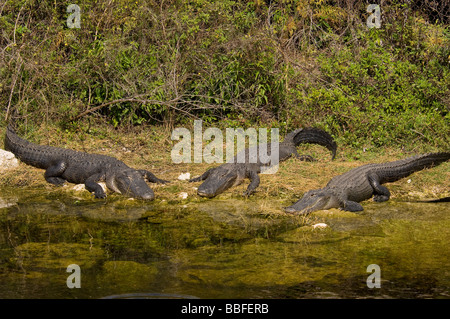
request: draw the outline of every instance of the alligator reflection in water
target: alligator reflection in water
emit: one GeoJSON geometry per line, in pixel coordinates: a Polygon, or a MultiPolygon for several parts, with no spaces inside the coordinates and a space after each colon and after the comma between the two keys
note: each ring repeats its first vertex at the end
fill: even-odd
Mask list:
{"type": "Polygon", "coordinates": [[[1,192],[4,199],[17,197],[17,204],[0,209],[0,298],[101,298],[107,296],[124,296],[140,298],[162,295],[207,297],[212,298],[299,298],[396,297],[401,298],[450,297],[450,276],[448,272],[450,233],[449,203],[405,203],[394,201],[378,204],[367,203],[363,215],[334,210],[316,212],[306,220],[287,218],[279,209],[281,203],[255,200],[223,200],[191,202],[185,205],[162,204],[159,200],[143,206],[116,196],[111,196],[106,203],[90,200],[80,201],[68,194],[57,197],[54,192],[42,196],[42,189],[35,192],[28,190],[13,196],[11,191],[1,192]],[[66,267],[73,262],[81,267],[81,289],[69,289],[66,285],[67,276],[66,267]],[[369,289],[366,285],[368,264],[378,264],[382,270],[381,289],[369,289]],[[318,222],[326,223],[330,227],[313,229],[311,225],[318,222]]]}

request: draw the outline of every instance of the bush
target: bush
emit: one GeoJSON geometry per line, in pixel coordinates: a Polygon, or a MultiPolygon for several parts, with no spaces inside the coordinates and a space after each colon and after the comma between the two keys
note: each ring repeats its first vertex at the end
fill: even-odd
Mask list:
{"type": "Polygon", "coordinates": [[[382,29],[368,29],[365,24],[367,3],[362,1],[295,0],[279,1],[165,1],[161,4],[139,0],[89,0],[79,1],[81,12],[81,29],[67,28],[67,4],[62,2],[22,0],[4,3],[0,16],[0,100],[8,114],[14,109],[21,116],[31,122],[53,121],[64,125],[90,117],[103,118],[116,127],[147,123],[174,126],[198,117],[214,125],[245,126],[254,125],[277,126],[284,130],[309,125],[320,126],[341,137],[343,142],[356,147],[368,143],[378,146],[390,144],[401,145],[419,141],[448,148],[450,91],[450,33],[445,14],[435,19],[431,2],[414,2],[410,5],[393,1],[382,5],[382,29]]]}

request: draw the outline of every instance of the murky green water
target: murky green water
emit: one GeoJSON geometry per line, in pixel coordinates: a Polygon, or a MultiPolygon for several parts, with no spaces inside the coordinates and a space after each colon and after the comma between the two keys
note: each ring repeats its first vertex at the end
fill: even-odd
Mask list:
{"type": "Polygon", "coordinates": [[[119,195],[109,197],[107,202],[59,192],[23,188],[25,189],[1,190],[0,207],[0,298],[95,298],[125,296],[181,298],[186,297],[215,298],[450,298],[450,203],[414,203],[391,200],[385,203],[365,202],[365,212],[359,215],[335,210],[317,212],[306,220],[284,216],[279,209],[289,203],[273,200],[215,199],[211,200],[146,203],[126,200],[119,195]],[[366,267],[371,264],[378,264],[381,270],[381,288],[368,288],[366,281],[369,275],[366,267]],[[67,288],[67,267],[71,264],[79,265],[81,288],[67,288]],[[328,224],[326,228],[312,227],[318,223],[328,224]]]}

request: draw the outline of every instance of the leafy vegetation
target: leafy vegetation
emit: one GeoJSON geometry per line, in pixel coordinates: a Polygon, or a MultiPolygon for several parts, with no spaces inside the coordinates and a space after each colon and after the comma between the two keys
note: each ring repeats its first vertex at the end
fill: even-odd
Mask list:
{"type": "Polygon", "coordinates": [[[313,124],[329,130],[343,143],[356,147],[367,145],[375,146],[425,144],[448,149],[450,132],[450,52],[449,1],[434,2],[424,1],[384,1],[381,8],[382,24],[380,29],[369,29],[365,23],[369,15],[366,1],[296,0],[264,1],[165,0],[78,0],[81,11],[80,28],[68,28],[68,1],[17,0],[4,2],[0,7],[0,102],[3,106],[3,118],[14,111],[29,123],[56,122],[64,126],[85,121],[106,121],[116,127],[146,124],[167,126],[188,125],[192,118],[200,118],[212,125],[235,126],[276,126],[286,130],[313,124]]]}

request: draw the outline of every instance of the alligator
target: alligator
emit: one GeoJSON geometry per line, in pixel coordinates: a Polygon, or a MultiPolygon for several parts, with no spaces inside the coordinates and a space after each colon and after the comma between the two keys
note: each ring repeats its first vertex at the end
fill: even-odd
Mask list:
{"type": "MultiPolygon", "coordinates": [[[[189,180],[189,182],[205,181],[198,187],[197,194],[202,197],[212,198],[230,188],[241,184],[245,178],[250,179],[250,183],[243,195],[248,196],[253,193],[260,183],[259,173],[271,166],[271,162],[263,164],[259,156],[252,161],[249,160],[251,154],[259,154],[259,148],[262,144],[256,146],[256,150],[251,148],[247,148],[243,150],[245,158],[244,162],[239,162],[238,159],[243,158],[242,154],[238,154],[234,157],[233,162],[225,163],[217,167],[209,169],[200,176],[189,180]]],[[[315,159],[308,155],[299,155],[296,149],[297,146],[303,143],[312,143],[324,146],[332,152],[332,160],[335,159],[337,146],[331,135],[323,130],[316,128],[309,127],[295,130],[286,135],[284,141],[278,144],[279,154],[278,159],[278,163],[286,160],[292,156],[304,161],[315,161],[315,159]]],[[[267,143],[267,153],[271,155],[272,143],[267,143]]]]}
{"type": "Polygon", "coordinates": [[[285,212],[299,215],[308,214],[314,211],[334,208],[338,208],[347,211],[354,212],[363,211],[363,206],[358,203],[371,198],[377,202],[383,202],[389,200],[390,194],[389,189],[381,184],[397,181],[410,175],[415,172],[436,166],[450,159],[450,152],[439,152],[419,155],[400,160],[385,163],[375,164],[367,164],[353,169],[343,174],[332,178],[324,188],[306,192],[302,198],[292,205],[285,208],[285,212]]]}
{"type": "Polygon", "coordinates": [[[5,139],[5,149],[11,152],[23,162],[34,167],[46,170],[44,174],[45,180],[50,183],[56,185],[63,185],[65,181],[78,184],[84,183],[85,187],[88,191],[93,192],[96,198],[106,198],[106,193],[98,182],[105,182],[108,189],[115,192],[123,194],[129,197],[145,200],[153,200],[155,196],[153,191],[145,181],[156,183],[166,183],[169,182],[158,178],[152,173],[143,169],[137,169],[131,168],[121,161],[113,157],[97,154],[93,154],[50,146],[38,145],[27,141],[19,137],[15,132],[11,124],[9,124],[6,130],[5,139]]]}

